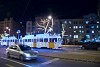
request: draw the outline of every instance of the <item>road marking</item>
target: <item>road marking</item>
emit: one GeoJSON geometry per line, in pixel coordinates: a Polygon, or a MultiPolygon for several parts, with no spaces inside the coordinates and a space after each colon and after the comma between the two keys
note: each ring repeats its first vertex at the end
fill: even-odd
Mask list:
{"type": "Polygon", "coordinates": [[[10,67],[15,67],[9,64],[5,64],[10,67]]]}
{"type": "Polygon", "coordinates": [[[43,63],[40,64],[45,65],[46,65],[58,60],[59,60],[59,58],[55,58],[53,59],[43,63]]]}
{"type": "Polygon", "coordinates": [[[12,60],[2,57],[0,57],[1,58],[12,62],[17,63],[24,66],[31,67],[33,66],[27,65],[26,64],[16,61],[12,60]]]}

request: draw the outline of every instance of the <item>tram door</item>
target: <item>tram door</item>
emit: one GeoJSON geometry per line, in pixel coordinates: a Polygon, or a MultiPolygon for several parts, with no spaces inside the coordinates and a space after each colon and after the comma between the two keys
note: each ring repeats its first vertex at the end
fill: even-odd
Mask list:
{"type": "Polygon", "coordinates": [[[57,38],[50,38],[49,47],[50,48],[55,48],[55,43],[57,40],[57,38]]]}
{"type": "Polygon", "coordinates": [[[34,42],[33,47],[37,48],[35,47],[37,47],[37,42],[36,44],[37,40],[38,39],[34,39],[34,42]]]}
{"type": "Polygon", "coordinates": [[[6,43],[7,41],[7,46],[9,46],[10,42],[9,41],[11,40],[5,40],[6,43]]]}
{"type": "Polygon", "coordinates": [[[46,48],[49,48],[48,38],[44,38],[44,44],[46,48]]]}

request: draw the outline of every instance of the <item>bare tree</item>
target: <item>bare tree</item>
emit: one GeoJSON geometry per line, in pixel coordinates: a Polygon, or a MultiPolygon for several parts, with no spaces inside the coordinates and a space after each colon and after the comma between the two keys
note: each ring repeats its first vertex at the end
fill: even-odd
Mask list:
{"type": "Polygon", "coordinates": [[[53,31],[52,27],[53,25],[51,21],[52,20],[46,19],[41,19],[40,22],[36,22],[37,28],[38,29],[44,31],[44,33],[47,33],[53,31]]]}

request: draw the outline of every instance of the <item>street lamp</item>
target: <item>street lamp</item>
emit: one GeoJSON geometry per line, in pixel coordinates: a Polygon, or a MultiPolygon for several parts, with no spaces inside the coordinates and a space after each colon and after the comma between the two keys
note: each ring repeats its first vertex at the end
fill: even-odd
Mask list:
{"type": "Polygon", "coordinates": [[[3,32],[6,33],[6,31],[3,32]]]}
{"type": "Polygon", "coordinates": [[[8,30],[9,30],[9,36],[10,34],[10,30],[12,30],[8,27],[5,28],[8,30]]]}
{"type": "Polygon", "coordinates": [[[51,27],[53,31],[53,18],[50,14],[48,17],[49,21],[50,19],[52,23],[51,27]]]}
{"type": "Polygon", "coordinates": [[[9,27],[6,27],[6,29],[9,29],[9,27]]]}
{"type": "Polygon", "coordinates": [[[18,42],[19,44],[20,34],[20,30],[16,30],[18,31],[16,32],[18,35],[18,42]]]}
{"type": "Polygon", "coordinates": [[[51,21],[52,17],[53,16],[48,16],[48,20],[49,18],[51,21]]]}
{"type": "Polygon", "coordinates": [[[10,31],[11,29],[9,27],[8,31],[9,29],[9,34],[10,36],[10,31]]]}

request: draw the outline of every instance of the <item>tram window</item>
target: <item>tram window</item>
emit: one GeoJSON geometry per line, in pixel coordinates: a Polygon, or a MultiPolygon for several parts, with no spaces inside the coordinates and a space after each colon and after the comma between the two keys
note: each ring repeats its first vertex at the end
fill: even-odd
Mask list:
{"type": "Polygon", "coordinates": [[[43,42],[43,39],[41,37],[40,42],[43,42]]]}
{"type": "Polygon", "coordinates": [[[50,38],[50,42],[57,42],[57,38],[50,38]]]}
{"type": "Polygon", "coordinates": [[[22,40],[19,41],[22,42],[22,40]]]}
{"type": "Polygon", "coordinates": [[[2,40],[3,42],[5,41],[3,40],[2,40]]]}
{"type": "Polygon", "coordinates": [[[6,42],[6,40],[3,41],[6,42]]]}
{"type": "Polygon", "coordinates": [[[15,40],[15,43],[19,42],[17,41],[19,40],[15,40]]]}
{"type": "Polygon", "coordinates": [[[13,42],[13,40],[10,41],[13,42]]]}
{"type": "Polygon", "coordinates": [[[35,40],[34,38],[34,42],[37,42],[36,38],[35,40]]]}
{"type": "Polygon", "coordinates": [[[3,41],[4,43],[4,40],[3,41]]]}
{"type": "Polygon", "coordinates": [[[25,42],[27,42],[27,39],[25,39],[25,42]]]}
{"type": "Polygon", "coordinates": [[[48,42],[48,38],[46,38],[45,37],[44,42],[48,42]]]}
{"type": "Polygon", "coordinates": [[[53,42],[53,38],[50,38],[50,42],[53,42]]]}
{"type": "Polygon", "coordinates": [[[11,41],[14,42],[14,40],[11,41]]]}
{"type": "Polygon", "coordinates": [[[24,38],[22,41],[25,42],[24,38]]]}
{"type": "Polygon", "coordinates": [[[10,40],[7,40],[8,43],[10,40]]]}
{"type": "Polygon", "coordinates": [[[36,39],[36,42],[39,42],[39,39],[36,39]]]}
{"type": "Polygon", "coordinates": [[[12,42],[12,40],[9,41],[12,42]]]}
{"type": "Polygon", "coordinates": [[[11,40],[6,40],[9,42],[11,42],[11,40]]]}
{"type": "Polygon", "coordinates": [[[53,38],[53,42],[57,42],[57,38],[53,38]]]}
{"type": "Polygon", "coordinates": [[[6,40],[9,42],[11,42],[11,40],[6,40]]]}
{"type": "Polygon", "coordinates": [[[11,42],[14,42],[14,40],[11,40],[11,42]]]}
{"type": "Polygon", "coordinates": [[[32,39],[32,42],[34,42],[34,39],[32,39]]]}
{"type": "Polygon", "coordinates": [[[61,41],[61,38],[58,38],[58,41],[61,41]]]}
{"type": "Polygon", "coordinates": [[[31,39],[28,39],[28,42],[31,42],[31,39]]]}

